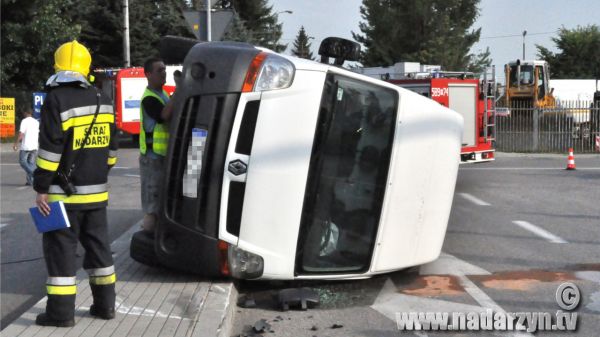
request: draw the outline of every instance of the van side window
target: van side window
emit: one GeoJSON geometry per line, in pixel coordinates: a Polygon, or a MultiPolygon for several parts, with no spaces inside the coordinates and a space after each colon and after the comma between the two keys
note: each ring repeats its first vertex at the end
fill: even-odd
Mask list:
{"type": "Polygon", "coordinates": [[[359,272],[368,269],[379,222],[390,162],[398,104],[398,95],[395,90],[346,77],[329,74],[325,84],[312,154],[299,238],[296,267],[303,273],[359,272]]]}

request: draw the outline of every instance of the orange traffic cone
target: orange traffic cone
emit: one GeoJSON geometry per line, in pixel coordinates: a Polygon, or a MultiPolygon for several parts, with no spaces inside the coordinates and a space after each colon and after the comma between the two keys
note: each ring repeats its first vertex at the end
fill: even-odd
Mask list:
{"type": "Polygon", "coordinates": [[[573,148],[569,148],[568,162],[567,165],[566,170],[576,170],[575,160],[574,159],[573,148]]]}

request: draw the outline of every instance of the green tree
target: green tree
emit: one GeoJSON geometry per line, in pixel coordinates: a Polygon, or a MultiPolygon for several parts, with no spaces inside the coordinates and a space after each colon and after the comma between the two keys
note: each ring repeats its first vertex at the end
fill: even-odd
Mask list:
{"type": "Polygon", "coordinates": [[[79,38],[81,42],[89,48],[92,55],[93,63],[93,67],[119,67],[124,65],[122,41],[123,41],[123,27],[122,0],[80,0],[80,10],[72,14],[72,21],[79,23],[82,28],[79,38]]]}
{"type": "Polygon", "coordinates": [[[187,25],[181,11],[182,7],[181,1],[177,0],[151,1],[143,0],[129,0],[130,10],[129,9],[130,16],[129,20],[130,24],[130,43],[131,65],[142,66],[146,59],[153,56],[158,56],[158,45],[161,37],[167,35],[174,35],[188,37],[194,37],[187,25]]]}
{"type": "Polygon", "coordinates": [[[299,31],[293,44],[292,54],[298,57],[308,59],[313,59],[313,55],[311,49],[311,43],[309,42],[309,38],[312,38],[307,35],[305,30],[302,25],[299,31]]]}
{"type": "Polygon", "coordinates": [[[278,15],[272,12],[272,6],[268,6],[268,0],[255,0],[251,1],[245,0],[233,0],[231,2],[247,31],[249,32],[250,38],[247,42],[271,49],[277,52],[283,52],[287,47],[287,45],[278,43],[282,35],[282,24],[278,22],[278,15]]]}
{"type": "Polygon", "coordinates": [[[358,25],[363,35],[352,32],[354,39],[362,44],[366,48],[362,56],[362,63],[366,66],[388,66],[400,61],[409,61],[427,64],[440,64],[445,70],[462,70],[479,68],[490,63],[488,51],[475,55],[469,53],[471,48],[480,38],[480,29],[472,30],[471,27],[477,18],[479,11],[477,6],[480,0],[368,0],[364,0],[360,10],[363,21],[358,25]]]}
{"type": "MultiPolygon", "coordinates": [[[[31,92],[42,90],[46,80],[53,72],[53,55],[58,45],[76,38],[91,50],[94,67],[110,67],[123,66],[123,53],[122,30],[123,26],[122,0],[1,0],[1,41],[0,86],[4,96],[17,98],[17,109],[31,106],[31,92]]],[[[157,46],[161,35],[175,35],[193,37],[182,16],[181,8],[187,6],[188,0],[129,0],[130,26],[130,40],[132,65],[142,65],[146,58],[159,54],[157,46]]]]}
{"type": "Polygon", "coordinates": [[[558,37],[551,38],[560,52],[554,53],[541,45],[536,45],[538,52],[538,57],[545,60],[550,64],[551,78],[577,79],[596,78],[600,78],[600,33],[598,25],[589,25],[584,27],[578,27],[570,30],[563,27],[558,31],[558,37]]]}
{"type": "Polygon", "coordinates": [[[232,20],[222,40],[230,41],[245,42],[251,42],[251,34],[246,28],[243,21],[236,12],[232,19],[232,20]]]}
{"type": "Polygon", "coordinates": [[[71,21],[69,15],[76,7],[75,1],[55,0],[45,0],[27,1],[3,0],[1,9],[2,15],[1,36],[1,60],[0,71],[2,95],[16,98],[18,111],[31,106],[31,91],[41,90],[49,75],[53,73],[53,55],[55,50],[60,44],[78,37],[81,31],[81,26],[71,21]]]}

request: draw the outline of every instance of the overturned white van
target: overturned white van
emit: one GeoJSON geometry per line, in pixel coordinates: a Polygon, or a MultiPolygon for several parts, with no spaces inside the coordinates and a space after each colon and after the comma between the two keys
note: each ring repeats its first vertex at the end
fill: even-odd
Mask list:
{"type": "MultiPolygon", "coordinates": [[[[433,261],[439,256],[444,239],[454,192],[459,162],[463,121],[459,114],[429,99],[394,85],[351,72],[337,66],[305,60],[238,43],[214,42],[195,44],[185,58],[182,79],[177,88],[175,117],[171,123],[162,218],[150,247],[142,245],[144,233],[134,235],[131,253],[138,261],[152,263],[151,258],[168,267],[211,276],[220,275],[249,279],[343,279],[367,277],[433,261]]],[[[339,59],[349,45],[331,39],[322,49],[339,59]]]]}

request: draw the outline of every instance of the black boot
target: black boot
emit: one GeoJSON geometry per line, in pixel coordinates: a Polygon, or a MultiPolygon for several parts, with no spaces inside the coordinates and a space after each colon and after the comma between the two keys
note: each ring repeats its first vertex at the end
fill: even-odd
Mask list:
{"type": "Polygon", "coordinates": [[[90,308],[90,315],[106,320],[114,319],[115,315],[115,309],[113,308],[98,308],[94,305],[92,304],[90,308]]]}
{"type": "Polygon", "coordinates": [[[72,327],[76,324],[75,323],[74,319],[66,320],[55,320],[49,317],[46,313],[41,313],[43,314],[39,314],[36,318],[36,324],[42,326],[66,327],[72,327]]]}

